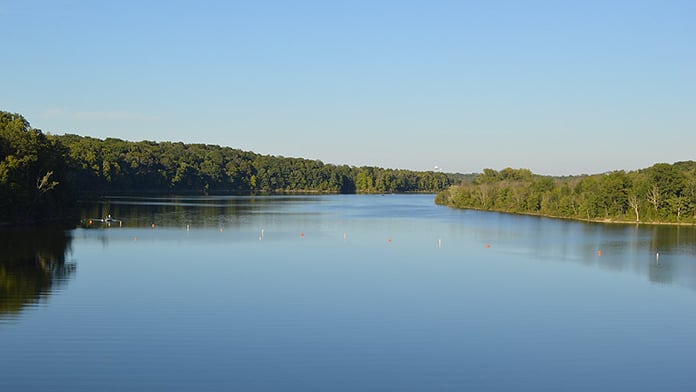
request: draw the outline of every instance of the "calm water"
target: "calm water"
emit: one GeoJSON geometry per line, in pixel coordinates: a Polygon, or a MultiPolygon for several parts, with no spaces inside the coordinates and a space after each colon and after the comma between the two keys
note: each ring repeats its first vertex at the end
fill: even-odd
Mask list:
{"type": "Polygon", "coordinates": [[[146,198],[116,198],[85,206],[85,219],[111,215],[124,221],[122,226],[98,224],[65,232],[60,230],[0,231],[0,391],[194,391],[461,391],[465,390],[536,391],[696,391],[696,231],[692,228],[599,225],[493,213],[454,210],[434,205],[432,195],[146,198]]]}

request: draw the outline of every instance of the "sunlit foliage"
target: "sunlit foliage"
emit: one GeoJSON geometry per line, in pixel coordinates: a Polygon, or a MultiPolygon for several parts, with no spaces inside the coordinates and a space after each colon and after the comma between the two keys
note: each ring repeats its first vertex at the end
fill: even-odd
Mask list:
{"type": "Polygon", "coordinates": [[[474,179],[473,183],[453,186],[438,194],[436,202],[455,207],[588,220],[605,221],[696,223],[696,162],[688,161],[672,164],[658,163],[648,168],[631,172],[617,171],[596,175],[559,178],[544,176],[535,176],[527,169],[504,169],[500,171],[486,169],[474,179]]]}

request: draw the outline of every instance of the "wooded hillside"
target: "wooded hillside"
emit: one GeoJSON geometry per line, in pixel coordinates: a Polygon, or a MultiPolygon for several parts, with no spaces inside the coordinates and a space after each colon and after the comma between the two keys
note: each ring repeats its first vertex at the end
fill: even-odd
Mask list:
{"type": "Polygon", "coordinates": [[[445,173],[414,171],[326,164],[318,160],[262,155],[228,147],[200,144],[188,144],[177,142],[133,142],[110,138],[105,140],[73,135],[52,137],[67,148],[71,165],[71,180],[82,188],[104,193],[123,192],[191,192],[197,193],[220,192],[246,193],[253,192],[273,193],[285,192],[375,193],[392,192],[438,192],[453,183],[445,173]]]}

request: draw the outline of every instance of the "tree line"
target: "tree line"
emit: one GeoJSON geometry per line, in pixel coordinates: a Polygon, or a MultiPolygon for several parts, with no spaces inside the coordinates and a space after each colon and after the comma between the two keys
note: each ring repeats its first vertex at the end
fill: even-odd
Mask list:
{"type": "Polygon", "coordinates": [[[622,170],[601,174],[564,177],[555,177],[534,175],[530,170],[506,168],[500,171],[485,169],[469,183],[454,185],[436,195],[436,203],[461,208],[476,209],[594,221],[642,222],[647,223],[696,223],[696,161],[686,161],[672,164],[660,163],[644,169],[626,172],[622,170]]]}
{"type": "Polygon", "coordinates": [[[256,192],[267,193],[300,192],[354,193],[411,192],[435,192],[444,189],[452,183],[448,175],[441,173],[326,164],[318,160],[265,155],[217,145],[143,141],[134,142],[111,138],[103,140],[75,135],[64,135],[52,137],[67,148],[71,165],[71,181],[80,185],[82,189],[90,189],[103,193],[126,192],[146,192],[243,193],[256,192]]]}
{"type": "Polygon", "coordinates": [[[431,171],[419,171],[326,164],[318,160],[265,155],[217,145],[145,141],[134,142],[113,138],[101,139],[71,134],[61,135],[44,134],[41,130],[31,128],[29,122],[19,114],[0,111],[0,222],[29,221],[65,210],[79,197],[86,194],[141,193],[278,193],[301,192],[352,193],[433,192],[442,191],[457,180],[457,175],[431,171]]]}

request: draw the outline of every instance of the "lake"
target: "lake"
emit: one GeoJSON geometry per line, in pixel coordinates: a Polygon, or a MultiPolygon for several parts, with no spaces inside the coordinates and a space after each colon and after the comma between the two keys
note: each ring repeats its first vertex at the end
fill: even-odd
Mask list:
{"type": "Polygon", "coordinates": [[[453,209],[433,204],[434,195],[324,195],[320,196],[116,197],[84,204],[85,226],[75,229],[17,229],[0,231],[0,391],[519,391],[696,391],[696,338],[696,230],[692,227],[609,225],[453,209]],[[107,224],[93,220],[110,215],[123,221],[107,224]]]}

